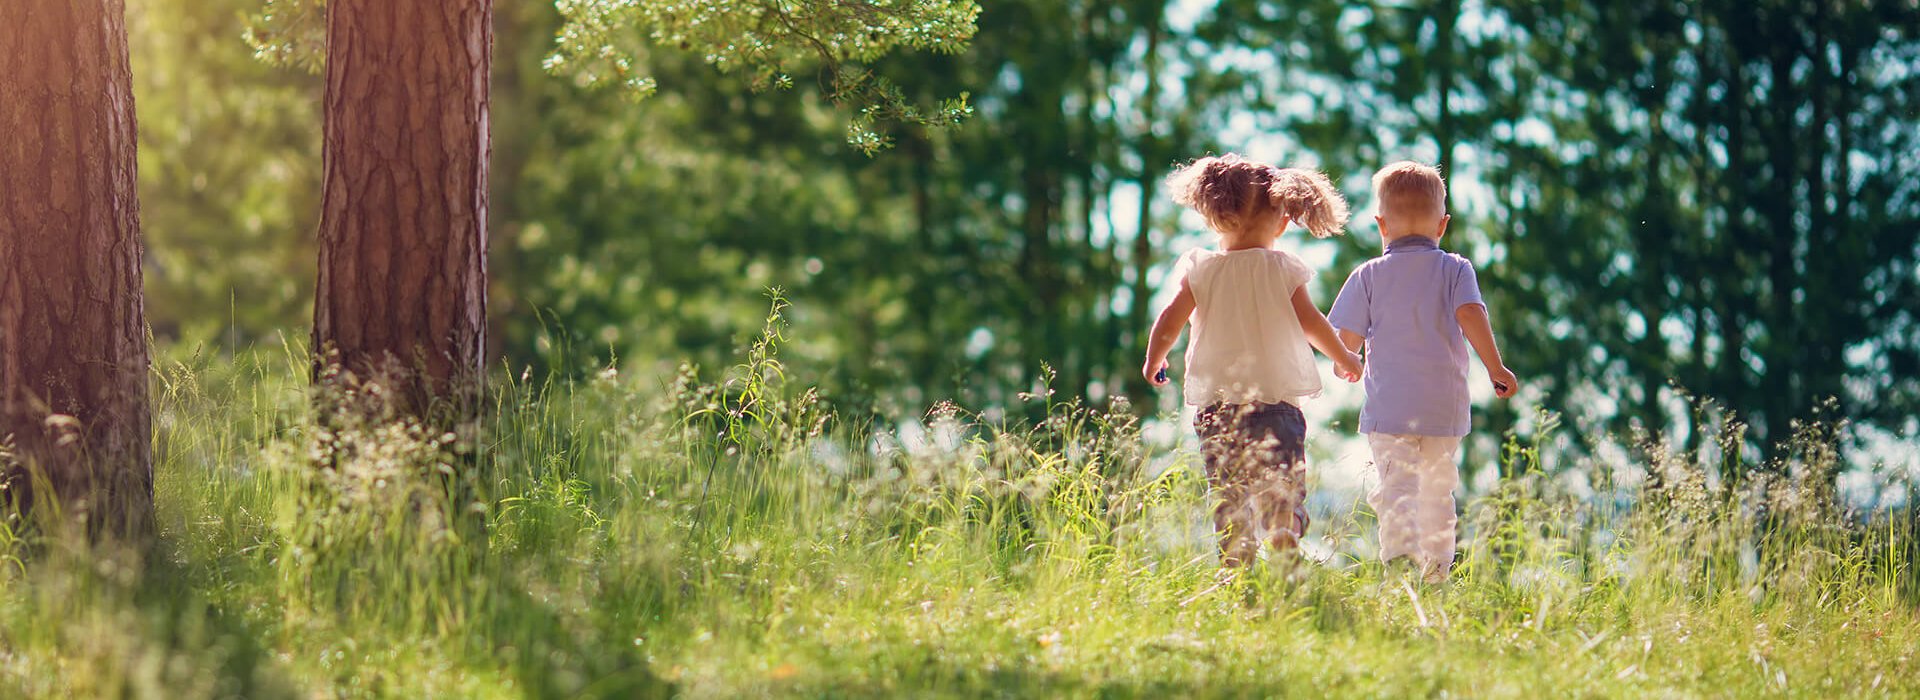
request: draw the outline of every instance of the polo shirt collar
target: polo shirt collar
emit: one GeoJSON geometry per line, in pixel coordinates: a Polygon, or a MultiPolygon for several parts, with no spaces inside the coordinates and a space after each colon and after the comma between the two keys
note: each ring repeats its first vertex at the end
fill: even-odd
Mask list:
{"type": "Polygon", "coordinates": [[[1407,235],[1394,239],[1386,245],[1386,253],[1438,250],[1438,241],[1429,237],[1417,235],[1407,235]]]}

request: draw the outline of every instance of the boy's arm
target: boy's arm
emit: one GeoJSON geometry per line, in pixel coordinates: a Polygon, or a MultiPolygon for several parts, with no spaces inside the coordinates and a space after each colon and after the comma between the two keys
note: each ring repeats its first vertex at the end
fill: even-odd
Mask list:
{"type": "Polygon", "coordinates": [[[1183,278],[1178,294],[1159,315],[1150,333],[1146,359],[1142,373],[1151,386],[1163,386],[1168,383],[1163,373],[1167,363],[1167,357],[1195,308],[1196,303],[1191,290],[1183,278]]]}
{"type": "Polygon", "coordinates": [[[1329,325],[1338,319],[1337,329],[1340,341],[1351,351],[1360,354],[1365,344],[1364,330],[1371,326],[1371,315],[1366,303],[1370,296],[1367,287],[1367,278],[1363,275],[1367,267],[1363,266],[1353,271],[1343,285],[1327,315],[1329,325]]]}
{"type": "Polygon", "coordinates": [[[1483,362],[1495,387],[1497,398],[1509,398],[1516,393],[1518,386],[1516,377],[1504,364],[1491,329],[1486,307],[1479,303],[1461,304],[1455,311],[1456,318],[1466,338],[1483,362]]]}
{"type": "Polygon", "coordinates": [[[1327,319],[1314,304],[1306,288],[1303,284],[1292,294],[1292,306],[1311,345],[1334,361],[1337,376],[1350,382],[1358,381],[1362,370],[1360,358],[1344,345],[1327,319]]]}

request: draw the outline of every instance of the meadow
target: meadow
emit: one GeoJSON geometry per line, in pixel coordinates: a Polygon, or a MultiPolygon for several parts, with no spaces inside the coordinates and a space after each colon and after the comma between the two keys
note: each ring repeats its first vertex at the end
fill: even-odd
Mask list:
{"type": "Polygon", "coordinates": [[[1366,506],[1320,518],[1312,537],[1333,553],[1315,560],[1275,558],[1239,575],[1224,576],[1201,529],[1207,503],[1196,457],[1151,449],[1132,415],[1031,395],[1040,420],[990,419],[951,403],[933,409],[918,442],[840,416],[779,362],[779,320],[735,367],[658,382],[610,372],[575,382],[496,372],[477,443],[352,411],[316,416],[303,351],[219,354],[174,347],[155,368],[158,539],[146,547],[87,543],[49,514],[0,528],[0,695],[11,697],[711,697],[715,696],[1482,697],[1899,697],[1920,694],[1920,605],[1912,506],[1866,514],[1845,509],[1830,487],[1838,458],[1830,431],[1807,425],[1784,461],[1728,471],[1741,452],[1712,444],[1682,453],[1647,435],[1628,463],[1593,466],[1590,493],[1575,494],[1564,475],[1528,473],[1551,445],[1514,442],[1505,453],[1517,475],[1464,502],[1462,558],[1451,583],[1435,586],[1369,559],[1366,506]]]}
{"type": "Polygon", "coordinates": [[[1920,2],[1096,0],[0,0],[0,698],[1251,697],[1920,697],[1920,141],[1920,2]],[[1363,390],[1344,385],[1308,406],[1312,524],[1302,551],[1223,572],[1211,538],[1205,478],[1170,389],[1139,381],[1158,312],[1182,297],[1188,251],[1241,236],[1194,206],[1188,167],[1228,152],[1256,161],[1232,206],[1282,202],[1275,172],[1312,169],[1314,227],[1275,240],[1316,272],[1288,292],[1323,309],[1400,228],[1377,171],[1411,158],[1444,177],[1435,237],[1474,267],[1453,272],[1448,294],[1472,284],[1495,333],[1519,395],[1483,400],[1505,371],[1480,373],[1456,568],[1442,585],[1377,561],[1360,444],[1347,418],[1363,390]],[[400,369],[386,386],[342,378],[400,369]]]}

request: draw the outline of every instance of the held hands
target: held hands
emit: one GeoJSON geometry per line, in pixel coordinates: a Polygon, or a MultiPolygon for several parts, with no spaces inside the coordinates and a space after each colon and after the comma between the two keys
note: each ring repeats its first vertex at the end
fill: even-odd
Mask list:
{"type": "Polygon", "coordinates": [[[1158,387],[1165,386],[1169,381],[1165,371],[1168,365],[1166,358],[1148,358],[1142,369],[1143,376],[1151,386],[1158,387]]]}
{"type": "Polygon", "coordinates": [[[1339,356],[1334,357],[1335,371],[1336,376],[1351,383],[1360,381],[1363,371],[1363,360],[1358,354],[1343,349],[1339,356]]]}
{"type": "Polygon", "coordinates": [[[1504,399],[1512,397],[1517,391],[1518,385],[1516,375],[1503,365],[1489,368],[1489,376],[1495,389],[1497,397],[1504,399]]]}

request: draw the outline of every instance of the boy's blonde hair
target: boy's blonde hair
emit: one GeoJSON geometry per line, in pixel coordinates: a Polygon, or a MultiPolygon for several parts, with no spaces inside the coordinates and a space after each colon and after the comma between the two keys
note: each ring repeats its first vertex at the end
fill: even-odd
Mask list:
{"type": "Polygon", "coordinates": [[[1436,221],[1446,214],[1447,187],[1437,168],[1413,161],[1401,161],[1387,165],[1373,176],[1373,189],[1380,215],[1384,218],[1419,221],[1430,219],[1436,221]]]}
{"type": "Polygon", "coordinates": [[[1348,203],[1322,172],[1291,167],[1283,169],[1245,159],[1235,153],[1222,156],[1202,158],[1178,170],[1169,177],[1168,184],[1174,201],[1198,211],[1215,231],[1240,234],[1242,226],[1277,211],[1306,228],[1316,237],[1323,238],[1343,232],[1349,216],[1348,203]]]}

